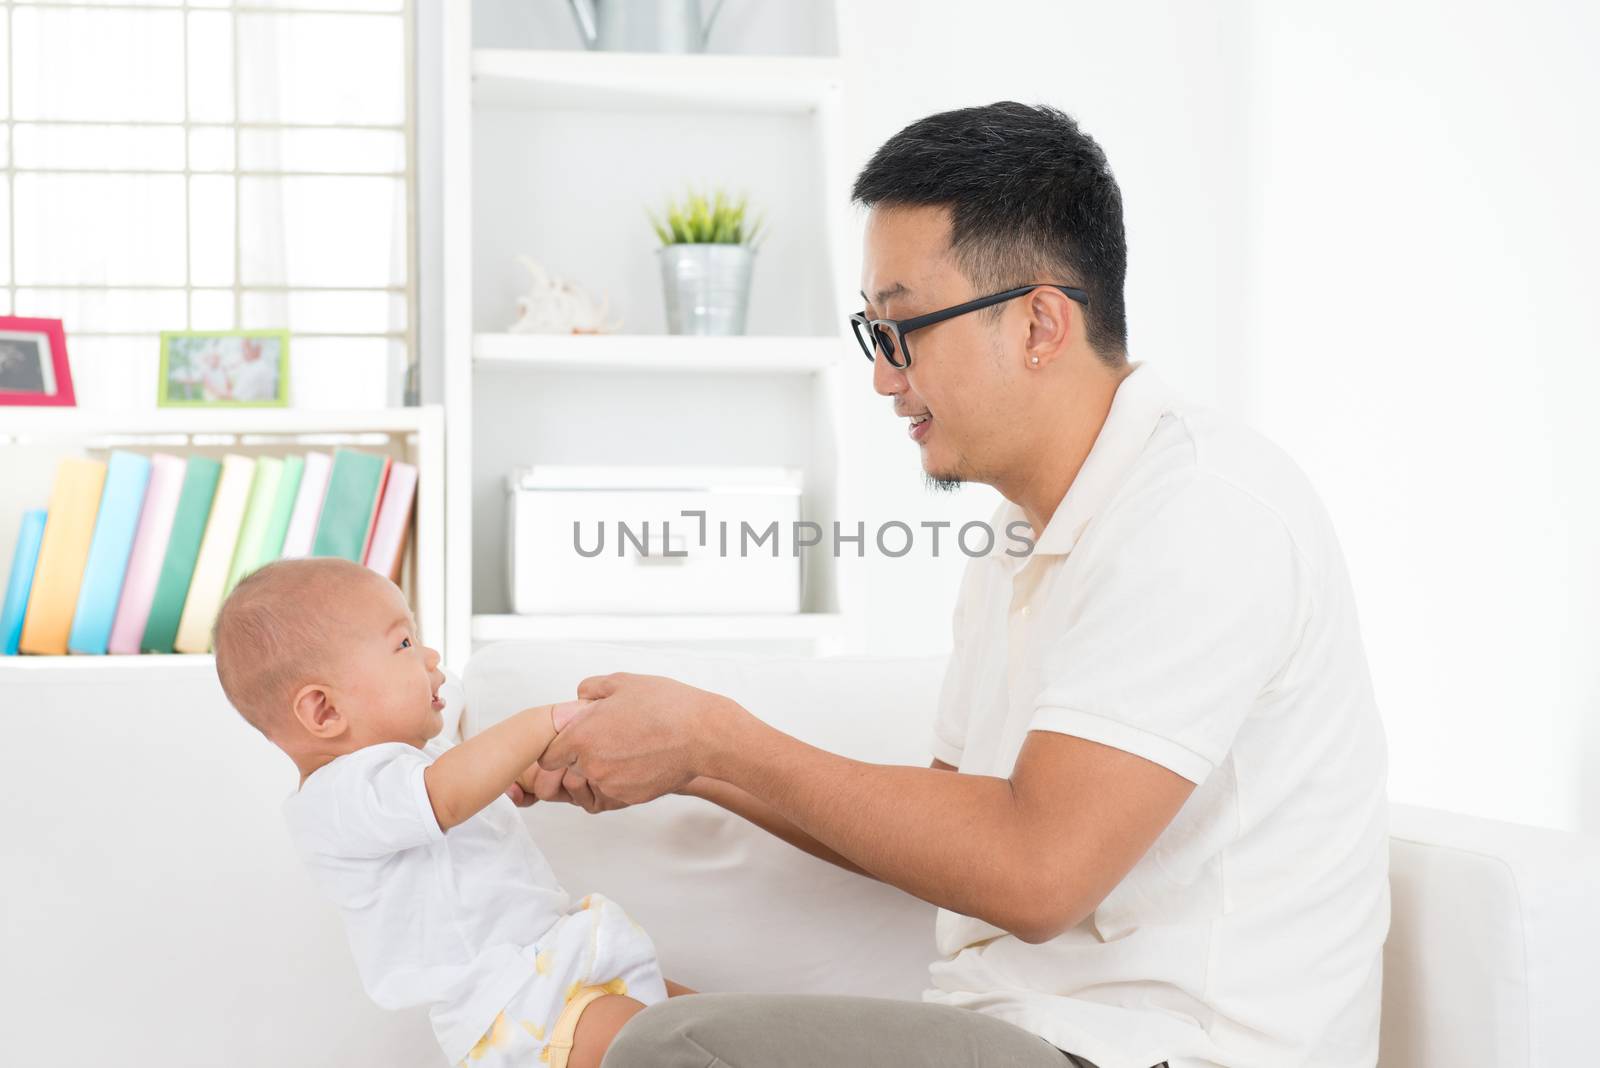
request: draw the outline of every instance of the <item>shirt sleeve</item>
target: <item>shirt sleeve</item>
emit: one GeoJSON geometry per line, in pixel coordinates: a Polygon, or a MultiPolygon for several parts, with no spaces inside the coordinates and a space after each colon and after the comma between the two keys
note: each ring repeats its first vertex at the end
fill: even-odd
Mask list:
{"type": "Polygon", "coordinates": [[[964,749],[968,720],[972,705],[971,676],[965,665],[966,623],[974,614],[967,603],[975,595],[972,588],[977,580],[976,568],[993,564],[982,557],[969,560],[958,594],[952,617],[952,649],[947,663],[932,732],[931,749],[934,758],[953,767],[959,767],[964,749]]]}
{"type": "Polygon", "coordinates": [[[378,858],[434,842],[443,838],[426,789],[424,773],[435,756],[400,742],[371,746],[343,758],[331,769],[335,776],[320,789],[314,848],[330,855],[352,858],[378,858]]]}
{"type": "Polygon", "coordinates": [[[1031,729],[1072,735],[1138,755],[1199,784],[1223,761],[1256,699],[1286,662],[1304,625],[1307,582],[1302,560],[1282,519],[1248,493],[1210,475],[1196,474],[1191,482],[1123,532],[1108,531],[1076,589],[1065,632],[1045,649],[1031,729]]]}

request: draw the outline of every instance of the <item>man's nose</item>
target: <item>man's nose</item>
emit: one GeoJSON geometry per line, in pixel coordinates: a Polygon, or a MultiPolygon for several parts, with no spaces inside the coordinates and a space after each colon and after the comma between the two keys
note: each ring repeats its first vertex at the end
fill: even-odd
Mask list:
{"type": "Polygon", "coordinates": [[[905,392],[908,387],[908,381],[904,370],[894,367],[880,352],[873,363],[873,389],[882,396],[895,396],[905,392]]]}

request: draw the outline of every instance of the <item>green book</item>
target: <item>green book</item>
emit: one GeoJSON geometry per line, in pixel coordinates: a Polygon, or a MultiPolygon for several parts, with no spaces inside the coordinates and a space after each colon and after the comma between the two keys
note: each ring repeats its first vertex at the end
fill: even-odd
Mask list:
{"type": "Polygon", "coordinates": [[[312,549],[313,557],[339,557],[363,564],[372,523],[390,461],[389,457],[341,449],[336,451],[312,549]]]}
{"type": "Polygon", "coordinates": [[[210,458],[195,456],[188,459],[172,529],[140,647],[143,652],[171,653],[221,470],[220,462],[210,458]]]}
{"type": "Polygon", "coordinates": [[[284,457],[282,474],[278,484],[277,496],[264,533],[260,549],[260,565],[280,558],[299,489],[305,465],[304,458],[299,456],[284,457]]]}
{"type": "Polygon", "coordinates": [[[263,540],[275,506],[284,465],[283,460],[275,457],[262,457],[257,459],[242,523],[222,591],[224,599],[243,576],[253,571],[263,563],[262,554],[263,540]]]}

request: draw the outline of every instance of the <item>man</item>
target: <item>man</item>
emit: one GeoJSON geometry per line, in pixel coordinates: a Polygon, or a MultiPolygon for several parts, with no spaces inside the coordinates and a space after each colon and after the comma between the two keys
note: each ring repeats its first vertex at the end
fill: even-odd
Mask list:
{"type": "Polygon", "coordinates": [[[939,905],[931,989],[923,1002],[707,994],[650,1008],[624,1029],[605,1066],[971,1065],[1255,1068],[1372,1066],[1376,1060],[1382,945],[1388,924],[1385,753],[1344,564],[1328,521],[1302,474],[1268,442],[1173,397],[1150,370],[1127,362],[1123,294],[1126,254],[1120,193],[1099,145],[1055,109],[1002,103],[932,116],[905,128],[878,151],[855,182],[854,197],[867,207],[862,312],[852,322],[873,364],[874,387],[908,420],[927,475],[938,482],[984,481],[1008,499],[993,526],[1025,521],[1037,542],[1025,559],[997,551],[971,561],[956,608],[954,649],[934,725],[930,768],[872,766],[816,750],[770,728],[729,700],[664,679],[622,675],[586,680],[579,693],[597,703],[555,741],[525,789],[596,809],[682,791],[710,799],[807,851],[939,905]]]}

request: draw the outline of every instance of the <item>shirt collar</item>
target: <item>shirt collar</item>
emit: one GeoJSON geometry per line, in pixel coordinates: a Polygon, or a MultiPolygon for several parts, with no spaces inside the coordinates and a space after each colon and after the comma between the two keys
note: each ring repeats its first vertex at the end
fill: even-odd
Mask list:
{"type": "MultiPolygon", "coordinates": [[[[1162,380],[1144,365],[1137,365],[1119,385],[1105,421],[1086,460],[1034,546],[1032,555],[1063,555],[1071,551],[1084,528],[1121,487],[1163,415],[1172,409],[1175,396],[1162,380]]],[[[1026,521],[1021,508],[1013,503],[1009,505],[1007,521],[1026,521]]]]}

